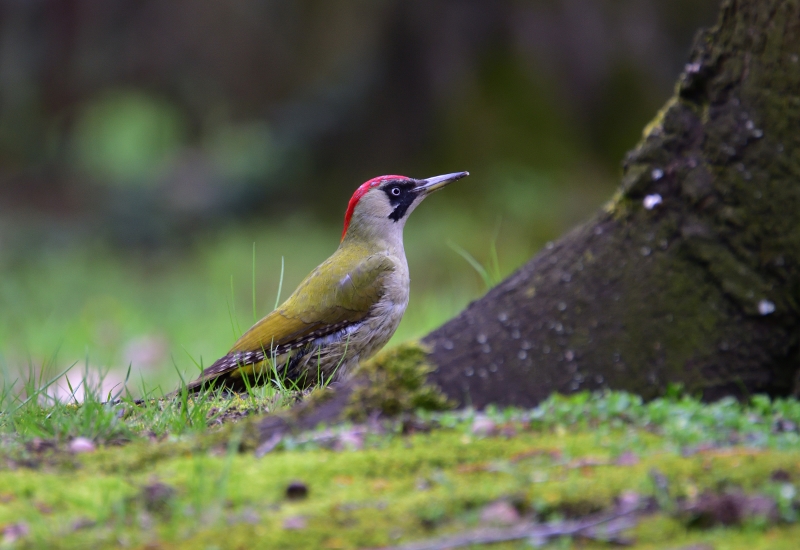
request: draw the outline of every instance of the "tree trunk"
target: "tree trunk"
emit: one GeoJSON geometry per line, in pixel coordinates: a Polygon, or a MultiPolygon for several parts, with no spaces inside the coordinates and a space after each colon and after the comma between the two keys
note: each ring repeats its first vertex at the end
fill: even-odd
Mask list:
{"type": "Polygon", "coordinates": [[[460,404],[532,406],[552,393],[613,387],[653,398],[675,382],[710,399],[724,395],[766,392],[775,395],[791,394],[798,365],[798,303],[800,283],[800,0],[731,0],[723,3],[718,26],[698,35],[691,58],[677,84],[675,94],[645,131],[641,143],[625,158],[621,190],[604,211],[545,250],[454,319],[424,338],[436,369],[429,379],[460,404]]]}

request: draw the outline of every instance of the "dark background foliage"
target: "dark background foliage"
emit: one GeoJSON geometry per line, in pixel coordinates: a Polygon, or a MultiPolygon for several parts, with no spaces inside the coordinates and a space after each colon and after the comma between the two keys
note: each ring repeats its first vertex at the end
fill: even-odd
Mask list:
{"type": "Polygon", "coordinates": [[[0,212],[4,233],[43,228],[76,234],[102,232],[121,243],[154,244],[215,223],[234,223],[256,214],[268,217],[294,209],[313,211],[325,221],[338,223],[346,195],[360,182],[379,173],[405,173],[419,177],[461,169],[496,177],[470,189],[464,200],[481,200],[505,179],[495,173],[511,168],[546,173],[597,174],[587,185],[610,185],[623,153],[636,142],[643,125],[667,97],[698,26],[712,24],[716,0],[558,0],[526,2],[364,0],[345,2],[309,1],[201,1],[7,0],[0,4],[0,212]]]}

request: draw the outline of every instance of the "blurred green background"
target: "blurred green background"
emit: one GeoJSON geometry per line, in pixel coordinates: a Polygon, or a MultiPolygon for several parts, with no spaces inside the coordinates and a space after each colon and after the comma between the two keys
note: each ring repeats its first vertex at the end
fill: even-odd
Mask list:
{"type": "Polygon", "coordinates": [[[347,199],[358,184],[376,175],[395,172],[419,178],[468,169],[473,175],[425,202],[406,227],[406,246],[412,277],[411,304],[395,339],[420,337],[486,291],[485,282],[452,245],[490,266],[496,247],[500,275],[507,275],[544,245],[595,211],[614,191],[623,154],[636,143],[643,127],[669,96],[698,27],[714,24],[717,0],[540,0],[536,1],[418,0],[307,1],[237,0],[222,2],[199,0],[0,0],[0,366],[8,376],[47,364],[61,368],[78,361],[115,372],[131,364],[136,377],[168,389],[179,379],[175,370],[195,376],[197,361],[207,365],[227,350],[238,335],[275,305],[283,257],[285,270],[282,298],[337,246],[347,199]]]}

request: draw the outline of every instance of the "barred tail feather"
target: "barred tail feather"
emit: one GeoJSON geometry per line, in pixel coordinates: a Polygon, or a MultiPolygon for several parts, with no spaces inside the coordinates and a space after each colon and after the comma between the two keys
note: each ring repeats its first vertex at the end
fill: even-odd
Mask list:
{"type": "Polygon", "coordinates": [[[198,391],[204,387],[224,387],[234,391],[244,391],[246,387],[244,376],[254,377],[261,368],[266,356],[262,350],[249,352],[236,352],[225,355],[204,370],[198,378],[187,384],[187,389],[192,392],[198,391]]]}

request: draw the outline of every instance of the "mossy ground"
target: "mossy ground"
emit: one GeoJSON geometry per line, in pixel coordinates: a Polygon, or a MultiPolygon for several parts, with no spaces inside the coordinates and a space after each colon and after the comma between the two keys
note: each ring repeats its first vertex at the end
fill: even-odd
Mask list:
{"type": "MultiPolygon", "coordinates": [[[[144,548],[364,548],[396,545],[486,526],[481,516],[486,505],[503,499],[522,515],[542,522],[577,517],[612,508],[620,495],[633,494],[660,502],[657,511],[642,518],[626,535],[640,548],[670,548],[703,543],[709,548],[795,548],[800,529],[796,523],[796,484],[800,478],[800,403],[756,398],[747,407],[730,400],[706,406],[690,398],[668,398],[645,404],[632,395],[614,394],[554,397],[533,411],[507,411],[428,413],[380,427],[344,424],[331,430],[287,436],[276,449],[261,458],[238,451],[237,429],[226,443],[215,432],[197,432],[155,440],[140,437],[125,445],[102,445],[92,452],[71,454],[65,441],[48,445],[33,440],[6,446],[0,472],[0,526],[3,547],[60,548],[123,547],[144,548]],[[729,527],[693,528],[683,508],[704,494],[732,492],[765,495],[775,503],[776,516],[770,520],[755,515],[729,527]],[[305,498],[289,499],[286,488],[295,482],[308,489],[305,498]]],[[[555,547],[607,547],[607,542],[562,540],[550,542],[555,547]]],[[[492,546],[498,548],[526,548],[527,541],[492,546]]]]}

